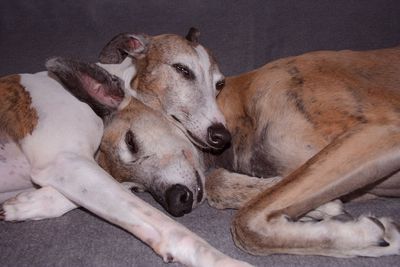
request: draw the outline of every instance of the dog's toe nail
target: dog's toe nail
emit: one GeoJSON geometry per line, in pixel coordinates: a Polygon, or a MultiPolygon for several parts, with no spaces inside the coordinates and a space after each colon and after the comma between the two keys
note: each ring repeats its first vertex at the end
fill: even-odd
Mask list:
{"type": "Polygon", "coordinates": [[[0,220],[5,220],[5,212],[1,207],[0,210],[0,220]]]}
{"type": "Polygon", "coordinates": [[[391,245],[386,241],[383,239],[381,239],[378,243],[379,246],[382,247],[387,247],[391,245]]]}
{"type": "Polygon", "coordinates": [[[132,193],[139,193],[140,192],[139,188],[134,186],[135,187],[131,187],[131,189],[130,189],[132,193]]]}
{"type": "Polygon", "coordinates": [[[174,259],[172,255],[168,253],[166,259],[167,263],[172,263],[174,259]]]}
{"type": "Polygon", "coordinates": [[[373,222],[379,227],[381,228],[381,230],[385,232],[385,228],[381,221],[374,217],[368,217],[368,219],[369,219],[373,222]]]}

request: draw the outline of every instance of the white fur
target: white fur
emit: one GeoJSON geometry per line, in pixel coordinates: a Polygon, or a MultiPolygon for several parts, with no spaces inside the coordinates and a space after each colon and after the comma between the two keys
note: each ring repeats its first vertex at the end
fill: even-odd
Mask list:
{"type": "MultiPolygon", "coordinates": [[[[216,66],[212,66],[210,60],[210,56],[202,45],[198,45],[194,48],[198,55],[198,56],[196,61],[201,68],[200,68],[199,72],[202,72],[203,79],[202,83],[206,85],[205,89],[208,91],[207,96],[214,100],[217,94],[216,83],[223,78],[223,77],[219,70],[216,66]],[[218,69],[212,69],[212,67],[216,68],[218,69]]],[[[204,114],[207,119],[213,123],[221,123],[225,126],[225,120],[215,101],[205,101],[204,106],[204,114]]]]}
{"type": "Polygon", "coordinates": [[[103,122],[93,111],[88,105],[78,100],[68,92],[57,82],[53,79],[48,77],[47,71],[35,74],[21,74],[21,83],[29,93],[32,99],[32,105],[35,109],[39,117],[38,123],[32,135],[28,135],[20,142],[21,146],[31,165],[35,167],[41,167],[50,163],[60,151],[66,151],[83,155],[89,158],[93,158],[94,154],[100,143],[103,130],[103,122]]]}

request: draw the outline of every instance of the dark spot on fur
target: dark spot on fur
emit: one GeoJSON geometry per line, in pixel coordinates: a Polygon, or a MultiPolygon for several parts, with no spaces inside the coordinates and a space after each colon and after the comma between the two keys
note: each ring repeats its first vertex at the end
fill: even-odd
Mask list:
{"type": "Polygon", "coordinates": [[[310,122],[311,122],[311,117],[307,110],[306,110],[304,102],[302,98],[299,94],[297,90],[292,89],[288,89],[286,92],[286,94],[289,100],[291,100],[295,105],[299,112],[303,114],[306,119],[310,122]]]}
{"type": "Polygon", "coordinates": [[[300,77],[294,76],[296,77],[292,77],[291,80],[292,84],[295,85],[301,85],[305,82],[304,81],[302,77],[300,77]]]}
{"type": "Polygon", "coordinates": [[[351,95],[354,101],[356,102],[354,106],[355,106],[356,110],[355,111],[356,114],[352,116],[354,119],[361,123],[368,123],[368,119],[364,116],[364,112],[362,104],[364,102],[363,99],[358,90],[356,90],[351,87],[346,87],[347,93],[348,91],[351,95]]]}
{"type": "Polygon", "coordinates": [[[250,172],[252,172],[247,175],[254,175],[258,177],[267,177],[274,176],[278,175],[276,165],[271,157],[268,152],[269,151],[268,146],[267,140],[269,124],[267,124],[261,129],[259,136],[256,137],[252,146],[252,152],[253,150],[252,156],[250,160],[250,172]]]}
{"type": "Polygon", "coordinates": [[[359,115],[360,116],[355,116],[355,119],[361,123],[368,123],[368,121],[365,116],[359,115]]]}
{"type": "Polygon", "coordinates": [[[302,86],[304,83],[304,79],[299,70],[297,67],[291,67],[288,71],[288,72],[291,77],[290,81],[290,85],[291,87],[295,87],[302,86]]]}
{"type": "Polygon", "coordinates": [[[292,76],[296,76],[300,73],[297,67],[291,67],[288,71],[288,73],[292,76]]]}
{"type": "Polygon", "coordinates": [[[359,76],[363,78],[368,81],[372,80],[373,78],[373,77],[369,71],[368,70],[364,70],[358,69],[359,70],[355,70],[355,73],[359,76]]]}

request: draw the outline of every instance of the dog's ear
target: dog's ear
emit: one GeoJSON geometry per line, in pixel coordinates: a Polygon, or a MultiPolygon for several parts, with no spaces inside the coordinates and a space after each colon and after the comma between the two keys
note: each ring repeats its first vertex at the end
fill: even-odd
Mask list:
{"type": "Polygon", "coordinates": [[[69,92],[81,101],[85,102],[93,109],[96,114],[102,118],[104,118],[116,110],[124,98],[123,83],[118,77],[110,74],[105,70],[95,64],[91,64],[57,57],[50,59],[46,62],[46,67],[49,72],[54,74],[69,92]]]}
{"type": "Polygon", "coordinates": [[[100,53],[99,58],[100,63],[107,64],[118,64],[122,62],[127,56],[131,56],[135,58],[140,58],[144,56],[148,50],[148,46],[150,42],[150,37],[144,34],[133,34],[123,33],[116,36],[104,47],[100,53]]]}
{"type": "Polygon", "coordinates": [[[195,45],[197,45],[199,43],[198,39],[200,35],[200,31],[197,28],[191,27],[189,30],[188,34],[186,35],[186,39],[191,42],[195,45]]]}

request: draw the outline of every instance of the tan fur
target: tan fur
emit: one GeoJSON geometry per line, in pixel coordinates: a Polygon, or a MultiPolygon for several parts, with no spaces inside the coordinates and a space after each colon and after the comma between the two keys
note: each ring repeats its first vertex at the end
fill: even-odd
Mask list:
{"type": "MultiPolygon", "coordinates": [[[[171,65],[177,62],[177,55],[184,55],[195,58],[197,57],[194,44],[180,36],[172,34],[164,34],[151,37],[151,42],[145,57],[137,60],[136,64],[138,72],[134,79],[131,82],[131,87],[139,91],[145,103],[153,108],[159,110],[163,110],[162,103],[168,102],[165,98],[168,91],[169,90],[167,81],[169,76],[167,72],[159,72],[164,66],[162,65],[171,65]]],[[[211,56],[210,52],[206,49],[209,54],[209,58],[211,63],[211,69],[216,68],[217,65],[215,59],[211,56]]]]}
{"type": "MultiPolygon", "coordinates": [[[[250,175],[264,177],[271,175],[285,176],[282,181],[260,193],[241,208],[234,219],[232,231],[237,245],[253,254],[285,253],[330,255],[342,257],[369,254],[373,256],[385,255],[396,252],[399,236],[392,224],[382,219],[361,219],[353,224],[324,222],[317,226],[326,230],[316,233],[316,227],[306,224],[301,232],[301,222],[285,223],[285,217],[295,221],[308,212],[323,204],[356,191],[371,192],[388,196],[400,196],[400,47],[364,52],[345,51],[335,52],[328,51],[316,52],[275,61],[251,72],[227,79],[226,87],[217,99],[226,119],[228,128],[232,132],[233,170],[250,175]],[[379,237],[389,243],[385,250],[379,247],[379,237]],[[349,235],[341,236],[334,228],[347,229],[349,235]],[[386,224],[383,232],[375,225],[386,224]],[[362,237],[355,234],[363,232],[362,237]],[[376,242],[372,246],[367,242],[376,242]]],[[[219,180],[223,188],[230,175],[226,174],[209,187],[209,193],[214,194],[219,180]]],[[[246,185],[253,182],[249,179],[240,183],[246,185]]],[[[228,194],[235,195],[235,189],[231,189],[228,194]]],[[[245,188],[238,190],[244,195],[245,188]]],[[[236,206],[244,205],[234,201],[236,206]]]]}
{"type": "Polygon", "coordinates": [[[32,133],[36,126],[38,121],[38,116],[35,109],[31,107],[32,102],[29,94],[20,83],[20,75],[12,75],[0,78],[0,115],[0,130],[5,132],[12,138],[17,141],[32,133]]]}
{"type": "Polygon", "coordinates": [[[272,155],[280,159],[277,165],[278,174],[285,175],[299,166],[341,134],[353,126],[367,122],[379,122],[397,120],[399,115],[400,91],[397,87],[400,82],[400,51],[399,48],[379,50],[368,53],[348,51],[336,52],[315,52],[300,56],[274,61],[255,71],[227,79],[225,88],[218,97],[218,103],[225,116],[235,144],[234,148],[241,152],[236,154],[242,165],[253,151],[252,144],[260,141],[259,133],[265,125],[270,124],[274,132],[282,131],[287,140],[299,140],[302,147],[295,148],[300,155],[272,155]]]}

